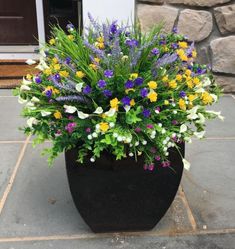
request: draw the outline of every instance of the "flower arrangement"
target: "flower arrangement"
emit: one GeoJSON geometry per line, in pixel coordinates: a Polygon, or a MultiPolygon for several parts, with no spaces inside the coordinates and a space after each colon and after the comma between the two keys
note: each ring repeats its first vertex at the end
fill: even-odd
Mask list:
{"type": "MultiPolygon", "coordinates": [[[[52,141],[52,148],[45,150],[49,155],[49,164],[60,152],[78,147],[78,161],[82,163],[87,156],[93,163],[105,149],[113,154],[117,160],[127,157],[133,157],[137,160],[141,154],[145,159],[144,169],[153,170],[156,162],[164,167],[170,167],[168,148],[177,147],[179,143],[191,141],[192,135],[203,139],[205,132],[205,121],[216,117],[223,118],[220,113],[207,110],[207,106],[217,102],[222,90],[216,85],[209,67],[195,62],[197,54],[194,44],[174,29],[171,33],[163,35],[159,27],[154,27],[149,33],[143,34],[138,25],[131,27],[117,24],[117,22],[99,24],[89,15],[91,24],[81,36],[71,23],[67,27],[67,33],[58,27],[54,27],[52,38],[41,53],[42,57],[37,67],[41,71],[35,75],[28,74],[23,80],[21,86],[15,90],[15,94],[19,96],[19,102],[25,104],[22,115],[27,118],[27,125],[23,132],[36,135],[35,144],[40,143],[48,139],[52,141]]],[[[187,167],[189,162],[182,158],[187,167]]]]}

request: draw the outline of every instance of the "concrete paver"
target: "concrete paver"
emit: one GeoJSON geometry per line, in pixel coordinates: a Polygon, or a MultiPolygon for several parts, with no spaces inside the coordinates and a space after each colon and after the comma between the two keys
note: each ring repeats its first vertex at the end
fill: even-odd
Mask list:
{"type": "Polygon", "coordinates": [[[235,140],[230,141],[218,140],[205,140],[203,141],[196,141],[191,145],[187,145],[187,156],[192,163],[190,171],[185,173],[183,179],[183,187],[198,225],[201,229],[206,225],[207,229],[235,228],[235,159],[234,155],[235,149],[235,140]]]}

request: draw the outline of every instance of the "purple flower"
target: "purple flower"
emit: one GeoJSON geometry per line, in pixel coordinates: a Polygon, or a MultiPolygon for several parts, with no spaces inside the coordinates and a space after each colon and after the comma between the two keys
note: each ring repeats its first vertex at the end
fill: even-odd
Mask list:
{"type": "Polygon", "coordinates": [[[186,93],[183,91],[182,90],[179,94],[179,95],[181,98],[185,98],[186,97],[186,93]]]}
{"type": "Polygon", "coordinates": [[[129,39],[127,40],[126,41],[126,45],[128,45],[130,47],[137,47],[139,43],[138,42],[136,39],[130,39],[132,40],[129,39]]]}
{"type": "Polygon", "coordinates": [[[138,128],[135,128],[135,132],[140,133],[141,132],[141,128],[140,127],[136,127],[138,128]]]}
{"type": "Polygon", "coordinates": [[[162,167],[169,167],[170,166],[170,162],[168,161],[164,161],[166,162],[162,162],[162,167]]]}
{"type": "Polygon", "coordinates": [[[86,133],[90,133],[91,131],[91,127],[90,129],[89,127],[85,129],[86,133]]]}
{"type": "Polygon", "coordinates": [[[60,75],[58,73],[54,75],[54,78],[56,81],[60,81],[61,79],[60,75]]]}
{"type": "Polygon", "coordinates": [[[105,97],[111,97],[112,96],[112,92],[111,91],[106,89],[107,90],[103,90],[103,93],[105,97]]]}
{"type": "Polygon", "coordinates": [[[67,23],[66,29],[69,30],[73,30],[75,28],[73,24],[69,23],[68,25],[67,23]]]}
{"type": "Polygon", "coordinates": [[[172,30],[172,33],[176,33],[174,34],[178,33],[178,28],[174,26],[172,30]]]}
{"type": "Polygon", "coordinates": [[[144,80],[143,78],[139,77],[135,79],[134,82],[136,86],[139,86],[143,84],[144,80]]]}
{"type": "Polygon", "coordinates": [[[135,87],[134,86],[134,85],[133,81],[129,80],[125,83],[125,88],[128,89],[135,87]]]}
{"type": "Polygon", "coordinates": [[[172,120],[172,124],[175,125],[179,124],[178,123],[178,121],[176,120],[172,120]]]}
{"type": "Polygon", "coordinates": [[[150,150],[151,153],[155,154],[157,151],[155,147],[151,147],[150,150]]]}
{"type": "Polygon", "coordinates": [[[40,76],[36,76],[35,78],[35,82],[38,84],[39,84],[43,81],[42,80],[40,76]]]}
{"type": "Polygon", "coordinates": [[[83,93],[86,94],[90,94],[92,90],[90,86],[88,85],[83,88],[83,93]]]}
{"type": "Polygon", "coordinates": [[[160,156],[156,156],[155,159],[156,161],[160,161],[161,159],[161,157],[160,156]]]}
{"type": "Polygon", "coordinates": [[[150,110],[146,109],[145,108],[142,112],[143,116],[147,118],[151,115],[151,114],[150,110]]]}
{"type": "Polygon", "coordinates": [[[70,133],[72,133],[73,132],[75,127],[76,127],[76,123],[74,122],[70,122],[72,123],[68,123],[65,127],[65,131],[66,130],[70,133]]]}
{"type": "Polygon", "coordinates": [[[166,45],[166,40],[160,40],[159,43],[161,45],[166,45]]]}
{"type": "Polygon", "coordinates": [[[105,88],[105,87],[107,84],[108,83],[104,80],[99,80],[97,83],[98,87],[101,88],[105,88]]]}
{"type": "Polygon", "coordinates": [[[177,49],[178,48],[178,44],[174,43],[172,43],[171,46],[173,49],[177,49]]]}
{"type": "Polygon", "coordinates": [[[154,48],[151,50],[151,53],[154,55],[158,55],[160,51],[158,50],[160,49],[154,48]]]}
{"type": "Polygon", "coordinates": [[[71,62],[71,58],[69,57],[68,56],[65,60],[66,65],[67,64],[70,64],[71,62]]]}
{"type": "Polygon", "coordinates": [[[153,171],[155,166],[152,162],[148,167],[149,170],[152,171],[153,171]]]}
{"type": "Polygon", "coordinates": [[[148,93],[148,89],[147,88],[143,88],[140,90],[140,94],[142,98],[143,98],[147,97],[148,93]]]}
{"type": "Polygon", "coordinates": [[[110,26],[110,31],[113,35],[114,34],[117,32],[117,21],[116,21],[112,22],[112,24],[110,26]]]}
{"type": "Polygon", "coordinates": [[[121,102],[122,102],[125,107],[126,105],[129,106],[130,104],[131,99],[127,96],[123,97],[125,98],[122,98],[121,102]]]}
{"type": "Polygon", "coordinates": [[[51,98],[52,92],[52,90],[47,90],[45,93],[45,95],[49,98],[51,98]]]}
{"type": "Polygon", "coordinates": [[[149,129],[153,129],[155,127],[151,124],[147,124],[146,128],[147,127],[149,129]]]}
{"type": "Polygon", "coordinates": [[[105,70],[104,72],[104,76],[107,78],[112,78],[113,76],[113,71],[111,70],[105,70]]]}

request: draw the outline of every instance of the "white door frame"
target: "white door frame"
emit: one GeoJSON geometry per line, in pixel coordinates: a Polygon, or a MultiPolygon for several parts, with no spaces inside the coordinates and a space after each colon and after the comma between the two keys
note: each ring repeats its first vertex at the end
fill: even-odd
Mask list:
{"type": "Polygon", "coordinates": [[[34,59],[38,59],[39,55],[35,52],[34,51],[38,49],[41,45],[45,43],[45,34],[44,17],[43,4],[43,0],[35,0],[36,6],[36,7],[37,26],[39,45],[37,46],[29,46],[25,45],[21,46],[0,46],[0,59],[10,59],[10,60],[14,59],[18,59],[22,60],[31,58],[34,59]]]}

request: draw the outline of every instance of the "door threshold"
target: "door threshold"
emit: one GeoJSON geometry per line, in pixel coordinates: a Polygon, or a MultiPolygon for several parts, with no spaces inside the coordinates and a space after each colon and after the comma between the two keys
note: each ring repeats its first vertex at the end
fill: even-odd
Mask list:
{"type": "Polygon", "coordinates": [[[38,45],[11,45],[13,46],[5,45],[0,45],[0,53],[35,53],[35,51],[37,51],[39,47],[38,45]]]}
{"type": "Polygon", "coordinates": [[[38,53],[0,53],[0,60],[26,60],[30,59],[37,60],[41,57],[40,56],[38,53]]]}

